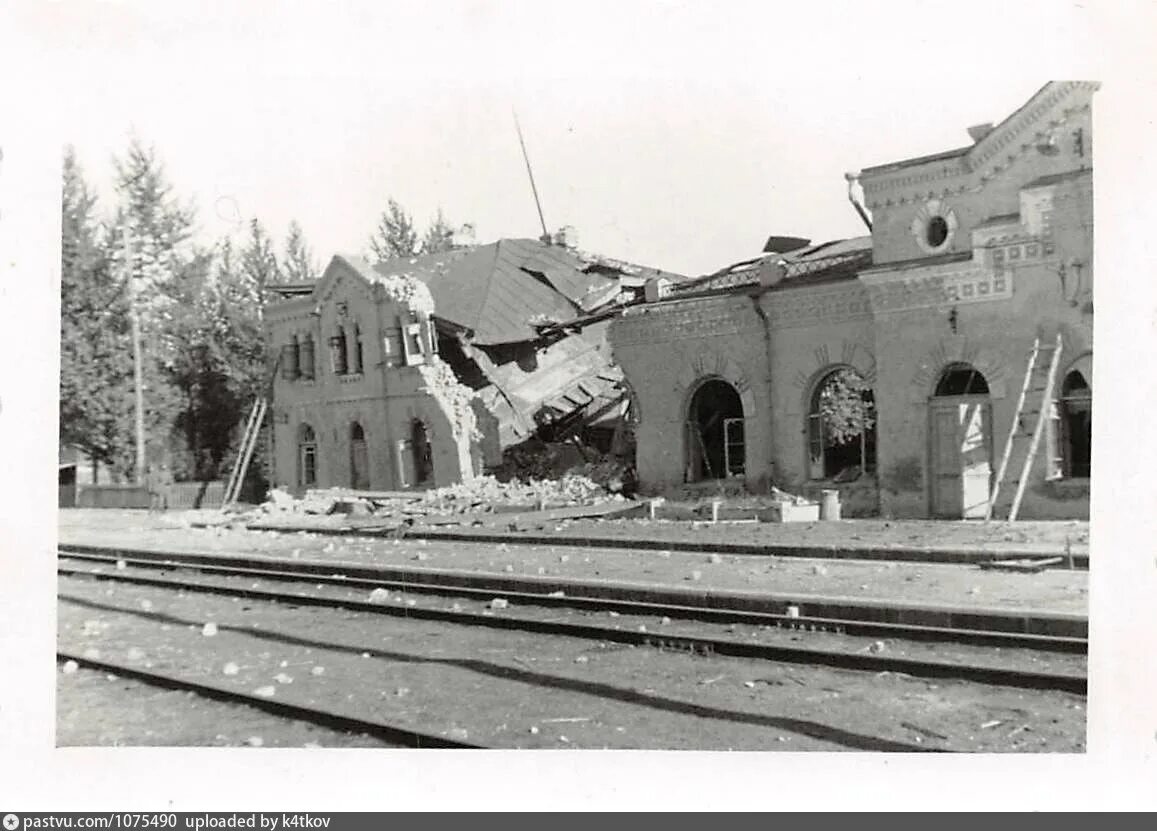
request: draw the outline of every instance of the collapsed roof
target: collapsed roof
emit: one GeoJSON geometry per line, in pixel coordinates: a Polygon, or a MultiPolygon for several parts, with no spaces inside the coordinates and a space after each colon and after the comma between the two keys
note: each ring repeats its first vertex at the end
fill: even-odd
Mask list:
{"type": "MultiPolygon", "coordinates": [[[[426,255],[393,259],[372,266],[358,256],[335,256],[369,282],[427,288],[440,335],[440,350],[462,384],[470,387],[498,422],[499,446],[503,449],[528,439],[548,425],[556,434],[583,425],[605,425],[621,414],[626,393],[622,371],[613,363],[607,337],[610,318],[641,293],[646,281],[660,276],[676,284],[686,280],[684,276],[532,239],[502,239],[495,242],[426,255]]],[[[270,290],[284,298],[312,293],[314,284],[270,286],[270,290]]]]}
{"type": "Polygon", "coordinates": [[[472,343],[486,346],[531,341],[540,337],[539,327],[570,320],[616,302],[622,290],[636,287],[650,275],[664,273],[581,253],[573,249],[529,239],[503,239],[496,242],[429,255],[385,261],[373,267],[382,276],[410,276],[426,284],[434,299],[437,317],[465,329],[472,343]]]}

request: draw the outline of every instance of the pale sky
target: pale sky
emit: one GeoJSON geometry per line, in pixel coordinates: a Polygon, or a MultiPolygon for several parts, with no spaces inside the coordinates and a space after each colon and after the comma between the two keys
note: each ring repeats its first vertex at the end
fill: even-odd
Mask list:
{"type": "Polygon", "coordinates": [[[179,193],[195,199],[206,240],[231,231],[254,214],[279,238],[296,217],[321,261],[337,250],[361,250],[389,196],[398,199],[423,226],[440,205],[453,223],[473,222],[479,241],[539,234],[538,220],[513,125],[512,107],[519,112],[549,229],[573,225],[582,249],[695,275],[756,254],[769,234],[801,235],[818,241],[865,233],[846,197],[844,171],[969,144],[966,126],[1005,117],[1053,77],[1081,77],[1096,49],[1095,22],[1079,4],[1018,2],[953,4],[583,3],[160,3],[124,2],[54,2],[8,9],[26,49],[53,54],[62,89],[61,136],[75,145],[90,180],[107,189],[113,154],[122,151],[132,133],[156,146],[179,193]]]}

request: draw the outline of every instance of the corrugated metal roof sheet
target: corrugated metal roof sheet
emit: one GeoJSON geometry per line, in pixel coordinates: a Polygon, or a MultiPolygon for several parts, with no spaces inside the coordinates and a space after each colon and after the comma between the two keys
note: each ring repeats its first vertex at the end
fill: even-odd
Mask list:
{"type": "Polygon", "coordinates": [[[531,323],[569,320],[582,312],[584,300],[606,297],[608,285],[613,286],[615,280],[597,272],[584,273],[585,263],[567,249],[528,239],[504,239],[494,243],[446,253],[388,261],[375,266],[374,270],[383,275],[409,275],[426,283],[433,296],[437,316],[471,330],[473,342],[484,346],[535,339],[537,334],[531,323]]]}
{"type": "Polygon", "coordinates": [[[672,287],[672,294],[676,296],[730,289],[758,284],[760,263],[767,259],[782,260],[786,267],[783,286],[854,275],[858,269],[870,267],[872,255],[872,240],[869,235],[842,240],[831,241],[810,246],[785,254],[773,254],[738,263],[714,273],[672,287]]]}

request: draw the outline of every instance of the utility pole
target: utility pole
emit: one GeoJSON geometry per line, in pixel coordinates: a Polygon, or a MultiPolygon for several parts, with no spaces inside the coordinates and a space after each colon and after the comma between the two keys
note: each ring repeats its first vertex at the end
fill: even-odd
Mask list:
{"type": "Polygon", "coordinates": [[[543,242],[549,244],[551,238],[544,219],[540,201],[525,144],[516,111],[512,110],[517,132],[528,173],[531,186],[543,233],[542,238],[543,242]]]}
{"type": "Polygon", "coordinates": [[[145,443],[142,352],[140,325],[132,263],[132,250],[127,220],[123,230],[123,238],[125,262],[125,277],[129,298],[134,367],[135,407],[135,433],[136,443],[135,472],[136,484],[140,485],[145,483],[145,443]]]}

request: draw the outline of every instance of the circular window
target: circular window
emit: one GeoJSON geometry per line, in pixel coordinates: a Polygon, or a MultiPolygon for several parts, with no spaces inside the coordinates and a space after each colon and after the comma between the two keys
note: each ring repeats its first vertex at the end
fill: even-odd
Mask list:
{"type": "Polygon", "coordinates": [[[926,254],[933,255],[943,253],[952,242],[958,223],[955,211],[949,206],[933,198],[918,209],[912,219],[910,229],[912,235],[919,248],[926,254]]]}
{"type": "Polygon", "coordinates": [[[944,244],[949,235],[949,228],[947,220],[943,217],[938,215],[930,218],[926,227],[926,239],[930,247],[934,248],[938,248],[944,244]]]}

